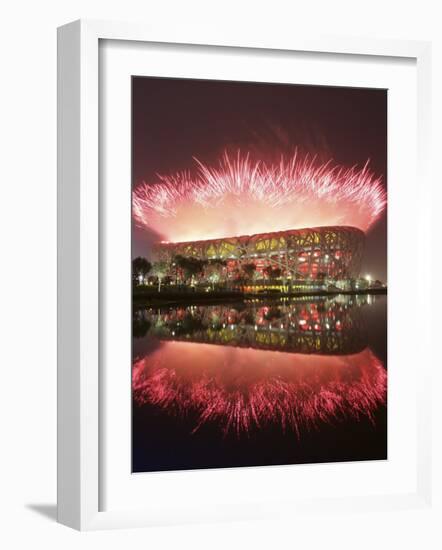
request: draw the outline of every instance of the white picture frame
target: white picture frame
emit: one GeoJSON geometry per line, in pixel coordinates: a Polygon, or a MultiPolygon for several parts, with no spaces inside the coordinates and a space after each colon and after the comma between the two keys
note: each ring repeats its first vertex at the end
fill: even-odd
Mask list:
{"type": "MultiPolygon", "coordinates": [[[[73,528],[84,530],[108,528],[146,526],[186,521],[265,517],[269,509],[260,502],[251,503],[245,515],[232,508],[232,514],[204,513],[204,505],[181,517],[163,510],[154,515],[150,509],[122,509],[102,512],[100,504],[100,413],[100,325],[101,277],[99,154],[99,40],[194,45],[205,45],[243,49],[247,48],[305,52],[338,55],[408,58],[415,60],[417,69],[417,152],[419,187],[417,194],[420,241],[425,244],[420,252],[422,288],[418,298],[424,314],[430,311],[430,257],[431,243],[430,220],[431,188],[428,169],[430,103],[430,44],[426,42],[389,41],[344,37],[283,37],[270,43],[262,36],[244,38],[231,35],[224,29],[219,36],[205,36],[204,29],[189,37],[185,30],[168,34],[149,26],[114,22],[76,21],[60,28],[58,34],[58,521],[73,528]]],[[[332,504],[333,510],[369,510],[384,508],[427,506],[431,499],[430,391],[430,374],[432,362],[427,360],[420,365],[421,373],[417,390],[417,488],[411,493],[337,498],[332,504]]],[[[302,503],[302,511],[324,510],[331,506],[330,500],[318,497],[302,503]]],[[[301,513],[300,506],[290,502],[281,502],[278,506],[272,505],[277,514],[301,513]]],[[[428,331],[422,344],[431,337],[428,331]]]]}

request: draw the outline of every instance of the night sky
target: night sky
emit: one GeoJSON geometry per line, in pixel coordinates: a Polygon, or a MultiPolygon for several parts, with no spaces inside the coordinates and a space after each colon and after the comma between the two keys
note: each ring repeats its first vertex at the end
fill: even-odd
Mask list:
{"type": "MultiPolygon", "coordinates": [[[[168,174],[193,168],[193,156],[206,163],[217,163],[220,154],[225,150],[250,152],[253,158],[267,161],[278,160],[281,154],[291,155],[296,147],[298,151],[316,155],[319,161],[328,161],[331,157],[337,164],[363,166],[369,158],[371,170],[387,184],[387,90],[215,81],[141,77],[132,77],[132,91],[133,185],[157,180],[156,174],[168,174]]],[[[387,282],[386,237],[386,212],[371,229],[367,235],[362,273],[387,282]]],[[[157,238],[134,226],[132,256],[149,256],[150,244],[157,238]]]]}

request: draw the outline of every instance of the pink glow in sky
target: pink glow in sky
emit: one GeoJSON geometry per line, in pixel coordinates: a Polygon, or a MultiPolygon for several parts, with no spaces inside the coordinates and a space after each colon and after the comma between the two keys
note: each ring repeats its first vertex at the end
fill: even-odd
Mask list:
{"type": "Polygon", "coordinates": [[[381,215],[386,205],[386,193],[380,179],[369,170],[368,163],[362,168],[338,166],[331,161],[322,164],[309,157],[301,157],[296,153],[290,158],[282,158],[279,164],[270,164],[259,161],[252,161],[249,156],[239,153],[233,158],[225,153],[217,166],[212,167],[194,159],[194,170],[169,176],[159,176],[156,181],[143,183],[133,190],[133,215],[137,225],[154,230],[164,240],[175,242],[202,240],[310,227],[329,226],[351,226],[367,231],[381,215]]]}
{"type": "Polygon", "coordinates": [[[191,414],[196,417],[195,432],[205,423],[214,423],[225,434],[234,432],[238,435],[273,424],[279,425],[284,431],[290,429],[299,436],[303,430],[313,429],[323,422],[331,422],[343,418],[372,418],[378,406],[386,401],[387,374],[382,364],[369,348],[357,354],[342,356],[296,354],[272,351],[264,351],[187,342],[165,341],[149,356],[134,360],[132,375],[134,397],[137,404],[149,403],[160,407],[169,413],[179,416],[191,414]]]}

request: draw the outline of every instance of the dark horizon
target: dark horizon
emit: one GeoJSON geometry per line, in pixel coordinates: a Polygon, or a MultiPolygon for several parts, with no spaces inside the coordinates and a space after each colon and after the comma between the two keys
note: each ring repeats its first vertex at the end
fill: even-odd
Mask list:
{"type": "MultiPolygon", "coordinates": [[[[133,185],[157,180],[157,174],[168,174],[192,168],[194,156],[207,163],[214,162],[224,150],[248,150],[254,157],[269,161],[276,159],[282,154],[291,154],[294,149],[317,157],[319,161],[332,160],[348,167],[355,165],[362,167],[370,158],[370,169],[382,179],[383,187],[387,189],[387,90],[301,85],[211,81],[149,77],[133,77],[132,82],[132,179],[133,185]]],[[[387,282],[387,215],[386,211],[366,235],[366,245],[361,275],[370,274],[373,278],[387,282]]],[[[149,233],[133,226],[132,256],[149,256],[153,237],[149,233]]]]}

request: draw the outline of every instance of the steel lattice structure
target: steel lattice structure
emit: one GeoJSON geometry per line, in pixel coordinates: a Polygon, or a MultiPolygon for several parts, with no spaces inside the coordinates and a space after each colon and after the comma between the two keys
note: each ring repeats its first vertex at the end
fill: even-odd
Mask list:
{"type": "Polygon", "coordinates": [[[159,243],[154,249],[155,259],[172,263],[177,255],[209,262],[219,260],[226,262],[229,273],[241,268],[244,264],[255,263],[257,278],[264,277],[264,269],[269,266],[280,269],[282,277],[288,277],[296,279],[316,279],[324,277],[335,279],[344,279],[359,276],[365,240],[364,232],[354,227],[344,226],[328,226],[242,236],[219,239],[172,243],[166,242],[159,243]]]}

